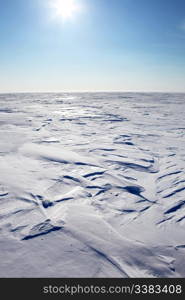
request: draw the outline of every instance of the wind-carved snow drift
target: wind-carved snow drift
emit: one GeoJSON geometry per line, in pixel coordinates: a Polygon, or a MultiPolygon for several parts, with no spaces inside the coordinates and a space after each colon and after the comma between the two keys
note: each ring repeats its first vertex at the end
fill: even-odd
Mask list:
{"type": "Polygon", "coordinates": [[[184,226],[185,222],[185,114],[185,95],[179,94],[85,93],[83,94],[10,94],[0,96],[0,216],[0,277],[7,277],[181,277],[185,276],[184,264],[185,246],[184,226]]]}

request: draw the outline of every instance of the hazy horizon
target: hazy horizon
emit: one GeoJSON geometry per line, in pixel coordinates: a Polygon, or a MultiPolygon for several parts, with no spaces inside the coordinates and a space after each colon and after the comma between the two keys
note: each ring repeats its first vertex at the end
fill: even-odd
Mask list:
{"type": "Polygon", "coordinates": [[[89,94],[98,93],[110,93],[117,94],[121,93],[125,94],[129,93],[138,94],[142,93],[145,94],[185,94],[185,91],[150,91],[152,90],[147,91],[141,90],[132,91],[130,90],[126,91],[112,90],[114,91],[108,90],[97,90],[91,91],[92,90],[87,90],[67,91],[69,90],[63,91],[36,91],[32,90],[34,91],[4,91],[6,92],[0,91],[0,94],[39,94],[64,94],[62,93],[70,94],[91,93],[89,94]]]}

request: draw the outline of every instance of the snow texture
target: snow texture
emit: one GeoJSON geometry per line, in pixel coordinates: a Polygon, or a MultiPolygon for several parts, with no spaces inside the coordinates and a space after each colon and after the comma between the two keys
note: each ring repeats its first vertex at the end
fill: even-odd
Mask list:
{"type": "Polygon", "coordinates": [[[171,277],[184,277],[185,235],[185,100],[185,94],[133,93],[65,93],[61,94],[0,94],[0,250],[0,277],[171,277]]]}

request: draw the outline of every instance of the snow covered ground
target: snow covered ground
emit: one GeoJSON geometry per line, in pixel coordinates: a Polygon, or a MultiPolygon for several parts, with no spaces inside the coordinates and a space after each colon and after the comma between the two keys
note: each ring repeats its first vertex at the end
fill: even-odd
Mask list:
{"type": "Polygon", "coordinates": [[[184,277],[185,239],[185,94],[103,93],[94,93],[72,94],[0,94],[0,277],[184,277]]]}

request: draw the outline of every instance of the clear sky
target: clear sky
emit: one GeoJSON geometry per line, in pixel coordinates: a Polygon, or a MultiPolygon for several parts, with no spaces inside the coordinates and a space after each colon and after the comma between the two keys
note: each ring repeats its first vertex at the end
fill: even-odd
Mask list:
{"type": "Polygon", "coordinates": [[[58,2],[66,0],[0,0],[0,92],[46,91],[154,91],[185,92],[185,0],[72,0],[75,6],[74,10],[58,2]]]}

